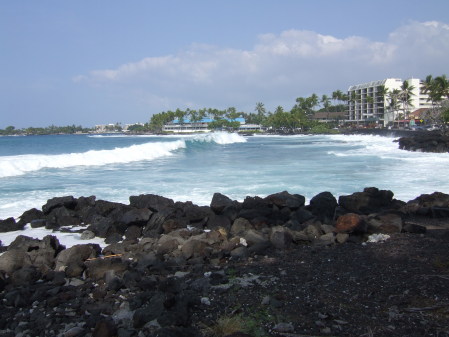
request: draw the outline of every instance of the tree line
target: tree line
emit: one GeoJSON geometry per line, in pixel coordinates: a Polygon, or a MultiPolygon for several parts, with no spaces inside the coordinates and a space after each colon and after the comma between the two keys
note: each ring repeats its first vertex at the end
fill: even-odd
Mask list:
{"type": "Polygon", "coordinates": [[[32,127],[17,129],[13,126],[8,126],[4,129],[0,129],[0,134],[5,136],[10,135],[40,135],[61,134],[67,134],[86,133],[94,131],[92,128],[85,128],[81,126],[72,125],[64,126],[59,126],[51,125],[47,127],[32,127]]]}
{"type": "Polygon", "coordinates": [[[236,118],[243,117],[248,124],[258,124],[277,132],[283,132],[288,133],[300,130],[318,131],[322,133],[326,129],[331,129],[332,124],[326,125],[319,123],[312,119],[316,111],[341,112],[343,116],[346,108],[347,95],[340,90],[333,92],[331,96],[323,95],[320,97],[314,93],[308,97],[297,97],[296,102],[290,110],[286,110],[280,105],[272,112],[266,110],[264,103],[258,101],[255,106],[254,112],[238,112],[235,107],[230,107],[226,109],[222,110],[214,108],[205,108],[197,110],[193,109],[166,111],[154,114],[151,118],[149,123],[136,129],[158,133],[162,132],[164,125],[176,120],[178,124],[183,124],[187,121],[192,124],[198,123],[205,118],[209,118],[212,120],[208,124],[209,129],[237,129],[240,125],[236,118]]]}

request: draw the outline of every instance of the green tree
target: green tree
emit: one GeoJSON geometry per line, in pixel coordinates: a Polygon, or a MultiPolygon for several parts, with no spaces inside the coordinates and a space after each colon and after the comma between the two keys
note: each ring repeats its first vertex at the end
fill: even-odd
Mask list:
{"type": "Polygon", "coordinates": [[[412,100],[412,96],[416,96],[415,95],[412,91],[416,88],[412,85],[406,80],[404,80],[401,86],[399,99],[402,105],[402,109],[404,114],[404,118],[406,118],[407,119],[410,112],[408,108],[413,107],[412,100]]]}

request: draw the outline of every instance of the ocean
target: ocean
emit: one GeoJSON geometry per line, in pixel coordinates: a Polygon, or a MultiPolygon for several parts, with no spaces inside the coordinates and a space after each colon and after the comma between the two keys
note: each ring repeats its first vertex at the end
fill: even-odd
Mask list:
{"type": "Polygon", "coordinates": [[[20,216],[24,211],[34,207],[39,209],[51,197],[71,195],[76,197],[96,195],[97,199],[126,203],[131,195],[156,194],[171,198],[176,201],[190,201],[199,205],[209,205],[214,193],[219,192],[233,199],[242,201],[246,196],[264,196],[284,190],[303,195],[308,200],[320,192],[329,191],[336,197],[353,193],[372,186],[393,191],[397,199],[409,201],[424,193],[440,192],[449,193],[449,154],[418,153],[399,150],[394,138],[368,135],[348,135],[244,136],[227,133],[211,133],[199,135],[162,136],[100,135],[65,135],[0,137],[0,219],[20,216]]]}

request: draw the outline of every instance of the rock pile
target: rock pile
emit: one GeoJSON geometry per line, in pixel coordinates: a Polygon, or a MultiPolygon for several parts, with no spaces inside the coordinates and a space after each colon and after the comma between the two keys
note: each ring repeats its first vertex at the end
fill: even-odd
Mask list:
{"type": "Polygon", "coordinates": [[[402,137],[398,139],[400,149],[411,151],[427,152],[440,153],[445,153],[449,152],[449,135],[444,135],[439,132],[417,132],[406,136],[402,137]]]}
{"type": "Polygon", "coordinates": [[[24,212],[18,221],[12,218],[0,221],[0,232],[16,230],[27,225],[56,229],[84,225],[81,235],[86,238],[103,237],[108,246],[103,249],[97,244],[76,245],[69,248],[63,247],[55,236],[48,236],[41,240],[19,235],[0,257],[0,297],[3,314],[0,318],[0,331],[3,336],[132,336],[197,336],[201,335],[191,325],[191,311],[208,304],[207,291],[211,286],[225,285],[231,282],[223,271],[223,266],[232,261],[244,261],[255,256],[268,255],[273,251],[288,250],[307,244],[317,247],[365,241],[370,234],[415,233],[425,233],[426,227],[405,221],[407,215],[412,214],[433,217],[449,217],[449,195],[438,193],[423,195],[407,203],[394,199],[392,192],[371,187],[348,196],[340,196],[338,200],[329,192],[319,193],[306,206],[304,197],[284,191],[264,197],[246,197],[243,202],[234,201],[219,193],[214,194],[210,206],[197,206],[190,202],[176,202],[165,197],[149,194],[130,197],[129,205],[99,200],[94,197],[61,197],[50,199],[40,210],[32,209],[24,212]],[[209,269],[214,271],[203,274],[209,269]]]}

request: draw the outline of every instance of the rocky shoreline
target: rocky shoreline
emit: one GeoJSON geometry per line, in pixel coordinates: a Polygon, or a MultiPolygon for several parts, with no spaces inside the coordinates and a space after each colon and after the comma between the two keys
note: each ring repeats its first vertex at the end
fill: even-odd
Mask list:
{"type": "Polygon", "coordinates": [[[102,237],[109,246],[102,249],[98,244],[80,244],[66,249],[52,234],[40,240],[20,235],[4,251],[0,258],[0,297],[1,301],[0,334],[4,336],[166,336],[382,336],[449,336],[449,294],[447,287],[449,276],[449,195],[437,192],[406,202],[394,199],[393,192],[372,187],[337,199],[329,191],[318,194],[306,205],[304,196],[283,191],[266,197],[248,197],[240,203],[216,192],[209,206],[198,206],[190,202],[177,202],[154,194],[131,196],[129,204],[114,203],[90,197],[58,197],[49,200],[41,209],[27,210],[17,221],[11,218],[0,221],[0,233],[21,229],[27,224],[52,229],[86,227],[78,231],[83,238],[102,237]]]}

